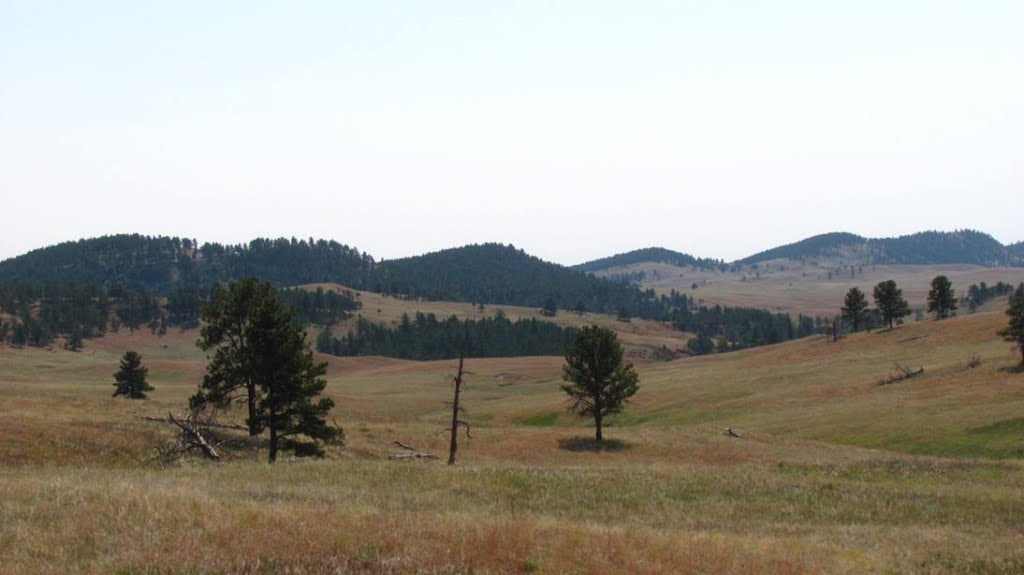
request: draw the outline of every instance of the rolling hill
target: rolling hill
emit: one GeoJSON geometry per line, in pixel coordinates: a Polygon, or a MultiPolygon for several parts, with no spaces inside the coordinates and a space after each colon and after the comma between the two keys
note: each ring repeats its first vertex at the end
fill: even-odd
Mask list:
{"type": "Polygon", "coordinates": [[[713,269],[725,265],[723,261],[703,258],[697,258],[691,255],[659,247],[649,247],[595,260],[571,266],[575,269],[586,272],[592,272],[617,267],[640,263],[662,263],[680,267],[689,266],[705,269],[713,269]]]}
{"type": "Polygon", "coordinates": [[[867,238],[847,232],[836,232],[817,235],[794,243],[772,248],[727,264],[720,260],[701,258],[659,247],[645,248],[587,262],[572,267],[589,272],[599,272],[643,264],[665,264],[678,267],[691,267],[703,270],[725,269],[777,260],[812,261],[823,266],[870,265],[945,265],[960,264],[986,266],[1024,266],[1024,241],[1004,246],[987,234],[971,229],[951,232],[928,231],[891,238],[867,238]]]}
{"type": "MultiPolygon", "coordinates": [[[[1021,446],[1023,395],[1016,356],[993,334],[1005,320],[1000,313],[981,313],[940,322],[920,322],[890,331],[856,334],[837,343],[815,338],[727,354],[640,365],[640,393],[606,431],[610,447],[597,451],[588,441],[589,423],[566,414],[558,358],[502,358],[471,360],[464,400],[473,434],[460,442],[460,465],[392,460],[397,441],[435,455],[444,453],[452,363],[329,357],[327,394],[337,402],[333,415],[346,431],[345,445],[329,445],[327,460],[282,462],[272,467],[253,460],[260,441],[244,443],[224,465],[191,461],[161,465],[153,449],[172,436],[172,427],[153,421],[182,410],[202,374],[205,361],[192,332],[172,332],[161,338],[141,331],[109,335],[84,352],[0,347],[0,413],[0,489],[5,494],[0,539],[0,571],[7,573],[65,572],[334,572],[499,572],[780,573],[1015,573],[1024,563],[1019,544],[1024,478],[1021,446]],[[141,352],[155,389],[146,403],[110,398],[110,377],[124,348],[141,352]],[[896,363],[925,368],[921,376],[889,385],[878,385],[896,363]]],[[[238,412],[226,414],[224,423],[240,421],[238,412]]]]}
{"type": "Polygon", "coordinates": [[[791,244],[775,248],[741,259],[737,263],[750,264],[780,259],[800,260],[807,259],[822,259],[835,263],[850,265],[930,265],[963,264],[990,266],[1023,265],[1024,261],[1015,250],[1003,245],[987,234],[972,230],[962,230],[953,232],[928,231],[891,238],[864,238],[850,233],[835,233],[816,236],[791,244]]]}
{"type": "Polygon", "coordinates": [[[175,237],[152,237],[135,234],[112,236],[62,243],[0,262],[0,284],[24,283],[39,284],[56,282],[108,286],[119,284],[129,288],[165,295],[181,286],[209,287],[215,284],[252,276],[281,287],[331,281],[364,290],[427,299],[542,307],[550,297],[560,309],[580,308],[613,314],[624,309],[637,316],[664,315],[664,306],[636,287],[595,277],[529,255],[511,245],[491,244],[471,245],[408,258],[377,262],[372,256],[338,242],[324,240],[258,239],[239,245],[204,244],[175,237]]]}

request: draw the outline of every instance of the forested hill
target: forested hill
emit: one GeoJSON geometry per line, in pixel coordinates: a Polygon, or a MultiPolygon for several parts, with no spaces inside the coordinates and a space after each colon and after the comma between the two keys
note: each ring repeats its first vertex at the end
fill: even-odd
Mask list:
{"type": "Polygon", "coordinates": [[[1004,246],[988,234],[972,230],[962,230],[953,232],[943,232],[929,231],[892,238],[865,238],[854,234],[838,232],[814,236],[798,242],[771,249],[742,259],[738,263],[748,264],[775,259],[836,258],[875,264],[922,264],[927,265],[946,264],[1003,265],[1019,266],[1024,265],[1024,248],[1019,244],[1004,246]]]}
{"type": "Polygon", "coordinates": [[[380,265],[375,280],[374,291],[405,294],[422,298],[541,307],[551,298],[559,309],[580,309],[597,312],[616,313],[624,310],[630,314],[645,317],[656,317],[665,313],[663,306],[656,301],[652,292],[643,292],[634,286],[603,279],[531,256],[511,245],[482,244],[449,249],[420,256],[388,261],[380,265]]]}
{"type": "Polygon", "coordinates": [[[64,283],[109,287],[119,285],[129,289],[165,295],[182,286],[206,289],[214,284],[251,276],[282,286],[327,282],[340,283],[358,289],[430,299],[542,307],[550,299],[560,308],[638,315],[643,317],[664,316],[666,309],[649,293],[628,285],[599,278],[533,257],[511,246],[496,244],[472,245],[414,257],[380,262],[352,247],[327,240],[259,239],[241,245],[201,244],[188,238],[118,235],[63,243],[0,262],[0,284],[31,284],[64,283]]]}
{"type": "Polygon", "coordinates": [[[714,269],[725,265],[723,261],[703,258],[697,258],[691,255],[659,247],[649,247],[595,260],[572,266],[576,270],[587,272],[591,272],[640,263],[664,263],[677,266],[691,266],[703,269],[714,269]]]}
{"type": "Polygon", "coordinates": [[[58,282],[110,286],[119,284],[129,289],[165,294],[180,286],[208,287],[216,283],[251,276],[282,286],[331,281],[351,285],[362,285],[374,270],[373,258],[349,246],[326,240],[256,239],[247,244],[225,245],[214,243],[199,244],[192,239],[172,237],[153,237],[133,234],[107,236],[64,243],[32,251],[24,255],[0,262],[0,282],[30,284],[58,282]]]}
{"type": "Polygon", "coordinates": [[[1007,245],[1006,248],[1010,255],[1010,256],[1018,259],[1024,261],[1024,241],[1019,242],[1007,245]]]}

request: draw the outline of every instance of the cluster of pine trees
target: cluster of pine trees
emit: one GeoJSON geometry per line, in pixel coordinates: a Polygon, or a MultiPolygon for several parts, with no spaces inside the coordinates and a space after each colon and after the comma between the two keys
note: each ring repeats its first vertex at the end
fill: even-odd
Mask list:
{"type": "Polygon", "coordinates": [[[311,324],[328,325],[346,319],[362,306],[355,293],[350,290],[337,291],[333,290],[327,290],[319,287],[312,291],[295,288],[280,290],[279,296],[284,305],[291,307],[294,311],[298,322],[305,325],[311,324]]]}
{"type": "Polygon", "coordinates": [[[800,315],[795,323],[789,314],[779,314],[756,308],[737,308],[718,306],[709,307],[702,306],[691,308],[677,308],[673,314],[672,323],[679,330],[695,333],[697,337],[688,342],[689,351],[698,354],[732,351],[747,348],[778,343],[811,335],[820,331],[822,320],[800,315]]]}
{"type": "MultiPolygon", "coordinates": [[[[992,286],[988,286],[986,282],[982,282],[969,286],[965,302],[972,313],[976,308],[987,302],[997,297],[1010,296],[1015,293],[1015,287],[1011,284],[1000,281],[992,286]]],[[[1024,286],[1024,282],[1020,285],[1024,286]]]]}
{"type": "MultiPolygon", "coordinates": [[[[153,297],[145,289],[131,290],[118,283],[106,290],[100,286],[59,282],[47,282],[36,284],[0,284],[0,312],[7,317],[0,317],[0,342],[8,341],[15,346],[46,347],[58,337],[64,337],[67,348],[77,350],[83,346],[83,340],[100,336],[109,331],[148,329],[155,333],[165,333],[169,326],[188,328],[198,327],[202,307],[209,301],[210,291],[191,286],[179,286],[165,298],[153,297]]],[[[360,305],[354,293],[348,290],[341,292],[319,289],[313,292],[291,289],[281,291],[281,301],[294,309],[300,322],[326,324],[348,318],[360,305]]]]}
{"type": "Polygon", "coordinates": [[[404,314],[396,327],[390,327],[360,318],[355,328],[339,338],[335,337],[330,326],[324,327],[316,340],[316,347],[319,352],[343,356],[376,355],[417,360],[451,359],[459,357],[460,350],[465,350],[465,357],[473,358],[563,354],[574,330],[534,319],[522,319],[512,322],[499,309],[494,317],[477,320],[459,320],[454,314],[446,319],[439,319],[433,314],[417,313],[414,318],[404,314]]]}
{"type": "Polygon", "coordinates": [[[55,282],[34,284],[0,284],[0,311],[9,317],[0,321],[0,341],[9,340],[15,346],[27,345],[40,347],[48,345],[58,336],[65,336],[70,349],[79,349],[83,339],[99,336],[108,330],[117,331],[123,326],[133,331],[160,319],[160,306],[157,300],[144,291],[127,290],[119,284],[107,289],[92,285],[55,282]]]}

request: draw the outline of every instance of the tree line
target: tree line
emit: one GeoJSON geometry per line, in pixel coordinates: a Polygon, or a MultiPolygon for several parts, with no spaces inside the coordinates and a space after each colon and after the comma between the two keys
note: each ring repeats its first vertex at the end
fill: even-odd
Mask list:
{"type": "Polygon", "coordinates": [[[468,358],[529,356],[534,355],[561,355],[574,334],[572,330],[552,323],[530,319],[509,320],[499,309],[493,318],[459,320],[455,315],[440,320],[435,314],[416,313],[414,317],[403,314],[398,324],[393,327],[359,318],[355,328],[340,337],[335,337],[332,327],[328,325],[322,329],[316,341],[316,349],[323,353],[342,356],[376,355],[415,360],[455,359],[462,353],[468,358]]]}
{"type": "MultiPolygon", "coordinates": [[[[870,306],[865,295],[858,287],[852,287],[845,296],[838,319],[844,320],[854,333],[864,328],[869,329],[877,325],[887,325],[890,329],[903,322],[903,318],[912,314],[911,309],[894,280],[887,280],[879,283],[873,288],[874,310],[870,306]]],[[[959,307],[957,297],[951,281],[944,275],[938,275],[931,281],[927,299],[927,311],[934,315],[935,319],[941,320],[952,316],[959,307]]],[[[839,330],[838,322],[834,328],[834,335],[838,337],[839,330]]]]}
{"type": "MultiPolygon", "coordinates": [[[[0,284],[0,312],[7,317],[0,317],[0,342],[8,341],[15,346],[46,347],[59,337],[64,337],[67,349],[77,350],[83,347],[85,340],[123,329],[131,330],[147,329],[163,335],[169,327],[198,328],[202,308],[209,302],[211,291],[191,286],[178,286],[165,298],[158,298],[143,289],[131,290],[118,283],[106,289],[100,286],[65,282],[46,282],[35,284],[0,284]]],[[[282,290],[282,302],[294,309],[299,321],[303,323],[332,323],[349,317],[360,305],[354,293],[348,290],[336,291],[319,288],[312,292],[295,289],[282,290]]]]}
{"type": "Polygon", "coordinates": [[[982,282],[969,286],[967,294],[964,300],[968,307],[969,311],[973,312],[976,308],[993,299],[1000,297],[1014,294],[1015,288],[1013,285],[1000,281],[992,286],[988,286],[986,282],[982,282]]]}

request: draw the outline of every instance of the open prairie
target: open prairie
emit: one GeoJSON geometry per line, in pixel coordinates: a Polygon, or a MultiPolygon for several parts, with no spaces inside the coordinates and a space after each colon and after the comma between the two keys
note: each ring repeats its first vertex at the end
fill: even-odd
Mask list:
{"type": "Polygon", "coordinates": [[[138,418],[180,411],[205,369],[193,332],[115,334],[89,342],[83,351],[0,348],[0,573],[346,573],[350,572],[731,573],[1020,573],[1024,568],[1024,380],[1013,351],[994,334],[1006,319],[1001,313],[981,313],[940,322],[917,322],[893,330],[856,334],[835,343],[819,337],[734,353],[639,365],[641,388],[635,400],[606,432],[609,446],[595,451],[588,424],[565,413],[558,357],[470,360],[466,402],[473,436],[460,441],[460,465],[388,460],[397,440],[442,457],[448,446],[444,428],[453,362],[411,362],[372,357],[330,359],[328,394],[338,403],[333,415],[346,431],[346,445],[331,446],[324,461],[288,460],[272,466],[250,448],[220,465],[196,461],[161,464],[153,448],[172,433],[168,426],[138,418]],[[156,389],[147,402],[112,399],[112,373],[125,349],[139,350],[156,389]],[[881,386],[895,362],[925,371],[920,376],[881,386]],[[722,434],[728,426],[741,437],[722,434]]]}
{"type": "Polygon", "coordinates": [[[970,285],[985,282],[992,286],[1000,281],[1016,285],[1024,281],[1024,267],[988,267],[973,265],[853,265],[826,265],[790,260],[774,260],[753,265],[743,265],[741,270],[723,272],[655,263],[647,263],[606,269],[596,274],[603,277],[644,274],[639,283],[643,288],[654,288],[659,294],[674,290],[696,299],[704,305],[723,305],[762,308],[774,311],[827,317],[836,314],[846,292],[855,285],[870,297],[875,284],[891,279],[896,281],[912,308],[926,309],[926,298],[932,278],[945,274],[951,281],[958,296],[965,296],[970,285]]]}

